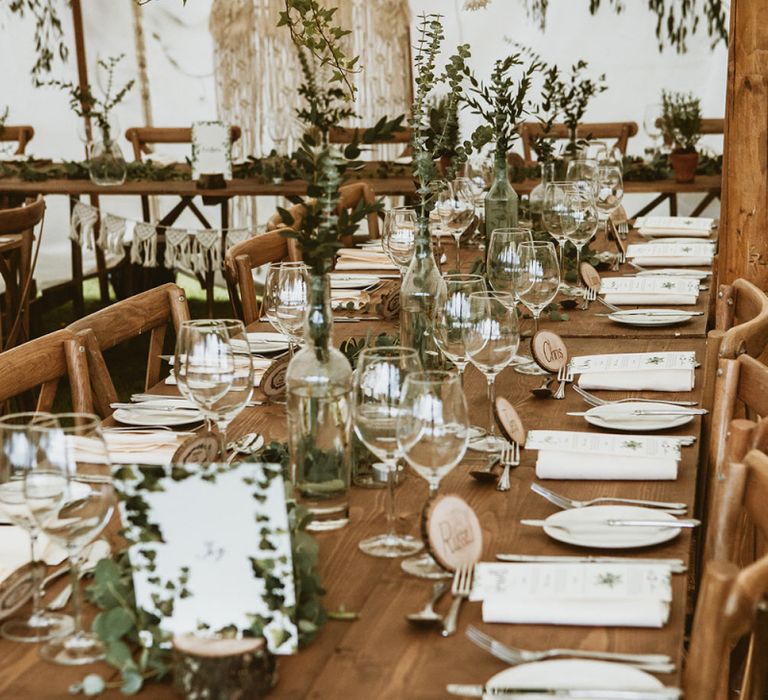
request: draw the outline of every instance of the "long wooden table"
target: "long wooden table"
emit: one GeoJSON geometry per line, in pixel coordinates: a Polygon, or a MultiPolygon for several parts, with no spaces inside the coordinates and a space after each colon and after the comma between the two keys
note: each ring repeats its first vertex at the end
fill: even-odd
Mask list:
{"type": "MultiPolygon", "coordinates": [[[[384,531],[384,490],[350,489],[350,524],[338,532],[317,534],[327,610],[358,611],[359,619],[353,622],[329,621],[314,642],[297,655],[279,659],[280,680],[272,695],[276,698],[444,698],[446,683],[482,683],[505,665],[474,646],[463,636],[466,624],[473,623],[505,642],[532,650],[555,646],[643,653],[667,653],[676,661],[677,672],[660,677],[668,685],[680,684],[687,601],[687,577],[679,574],[673,577],[674,596],[669,621],[662,629],[548,626],[536,625],[483,625],[479,604],[464,604],[456,636],[444,639],[436,632],[412,628],[403,616],[422,607],[432,584],[401,573],[398,561],[370,558],[356,549],[359,540],[384,531]]],[[[476,483],[468,474],[469,468],[486,458],[473,452],[444,479],[440,492],[461,494],[479,514],[484,536],[483,559],[491,562],[497,553],[578,554],[589,551],[557,543],[537,529],[520,527],[520,518],[545,518],[557,509],[532,492],[535,453],[523,452],[521,466],[511,472],[512,490],[498,493],[492,485],[476,483]]],[[[595,304],[589,312],[573,311],[569,322],[552,324],[566,339],[571,355],[611,352],[652,352],[693,350],[702,364],[705,356],[704,324],[684,337],[674,337],[675,330],[666,331],[666,337],[640,337],[639,329],[618,327],[609,336],[601,332],[595,304]],[[594,337],[570,337],[568,327],[588,326],[594,329],[594,337]]],[[[35,646],[0,641],[0,658],[5,661],[0,679],[0,698],[66,698],[68,685],[82,678],[88,670],[54,666],[39,660],[35,646]]],[[[557,491],[580,500],[602,495],[686,502],[693,511],[699,442],[684,449],[678,478],[674,481],[625,482],[565,481],[546,482],[557,491]]],[[[581,399],[570,389],[564,401],[533,399],[529,390],[541,383],[541,378],[522,376],[507,368],[497,379],[497,391],[515,403],[528,429],[592,430],[582,419],[565,413],[586,409],[581,399]]],[[[268,405],[244,410],[230,429],[233,437],[248,431],[260,431],[269,439],[285,440],[287,427],[284,406],[268,405]]],[[[417,535],[420,512],[427,494],[426,483],[409,471],[405,483],[396,491],[400,530],[417,535]]],[[[484,378],[471,368],[465,382],[472,421],[483,426],[488,421],[484,378]]],[[[685,531],[668,543],[643,550],[614,552],[621,555],[673,557],[691,561],[691,535],[685,531]]],[[[334,341],[392,329],[385,322],[335,324],[334,341]]],[[[645,397],[700,399],[704,369],[696,369],[696,390],[684,395],[641,393],[645,397]]],[[[144,691],[147,698],[176,698],[169,684],[153,684],[144,691]]],[[[701,425],[699,420],[669,434],[700,435],[701,425]]],[[[609,398],[630,395],[626,392],[597,392],[609,398]]],[[[106,664],[94,667],[107,676],[115,674],[106,664]]],[[[706,311],[709,292],[703,292],[700,307],[706,311]]],[[[116,690],[104,694],[107,698],[123,697],[116,690]]],[[[253,330],[269,328],[264,324],[254,324],[253,330]]],[[[448,596],[439,605],[445,612],[448,596]]],[[[173,389],[159,386],[161,394],[173,389]]]]}

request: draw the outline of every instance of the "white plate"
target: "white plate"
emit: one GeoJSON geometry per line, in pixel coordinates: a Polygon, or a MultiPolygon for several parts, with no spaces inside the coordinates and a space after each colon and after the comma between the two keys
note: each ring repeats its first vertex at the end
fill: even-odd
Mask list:
{"type": "Polygon", "coordinates": [[[711,271],[705,271],[688,268],[661,268],[652,270],[638,271],[635,276],[672,276],[689,277],[697,279],[704,279],[712,275],[711,271]]]}
{"type": "Polygon", "coordinates": [[[375,275],[343,274],[332,274],[330,277],[331,289],[360,289],[369,287],[378,283],[381,279],[375,275]]]}
{"type": "Polygon", "coordinates": [[[282,333],[274,332],[249,332],[247,335],[249,345],[252,352],[261,353],[287,350],[290,342],[288,337],[282,333]]]}
{"type": "Polygon", "coordinates": [[[548,517],[544,529],[545,533],[557,541],[579,546],[603,549],[621,549],[643,547],[659,544],[673,539],[679,535],[680,529],[675,527],[625,526],[612,526],[604,524],[606,519],[657,520],[668,520],[672,523],[676,520],[673,516],[662,511],[634,506],[602,505],[570,509],[558,512],[548,517]],[[573,530],[562,529],[553,525],[573,525],[573,530]]]}
{"type": "Polygon", "coordinates": [[[648,326],[667,326],[685,322],[694,317],[691,314],[684,311],[679,311],[679,313],[668,313],[671,309],[663,314],[655,314],[651,313],[645,314],[637,313],[637,311],[621,311],[612,313],[607,317],[613,321],[624,325],[645,327],[648,326]]]}
{"type": "MultiPolygon", "coordinates": [[[[662,689],[663,683],[653,676],[636,668],[618,663],[599,661],[572,659],[554,659],[545,661],[524,664],[503,670],[492,677],[487,683],[489,687],[541,688],[564,689],[646,690],[662,689]]],[[[485,695],[489,699],[499,696],[485,695]]]]}
{"type": "Polygon", "coordinates": [[[121,408],[114,411],[113,418],[120,423],[144,427],[156,427],[165,426],[169,427],[186,425],[203,421],[203,415],[198,411],[194,412],[188,411],[176,413],[169,411],[158,410],[157,414],[153,413],[145,408],[157,403],[158,407],[169,405],[161,401],[159,402],[146,401],[141,403],[142,409],[129,409],[121,408]]]}
{"type": "Polygon", "coordinates": [[[600,428],[638,433],[676,428],[689,423],[695,418],[694,414],[659,416],[648,415],[644,416],[631,415],[632,410],[676,410],[685,411],[685,407],[677,407],[662,403],[640,402],[623,402],[619,403],[596,406],[588,410],[584,418],[590,424],[600,428]]]}

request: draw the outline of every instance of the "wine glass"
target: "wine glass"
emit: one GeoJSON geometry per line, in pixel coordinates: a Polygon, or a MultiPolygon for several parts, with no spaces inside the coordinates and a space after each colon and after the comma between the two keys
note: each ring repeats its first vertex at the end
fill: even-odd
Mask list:
{"type": "Polygon", "coordinates": [[[306,276],[308,269],[304,262],[298,261],[284,261],[276,263],[270,263],[266,277],[264,287],[264,295],[263,302],[264,314],[275,330],[281,334],[288,335],[282,327],[277,311],[277,307],[280,299],[280,273],[281,269],[302,270],[306,276]]]}
{"type": "MultiPolygon", "coordinates": [[[[464,341],[464,329],[469,317],[469,298],[472,293],[486,291],[486,285],[482,275],[466,274],[446,274],[442,276],[445,283],[438,292],[435,303],[434,337],[439,350],[457,368],[463,388],[465,370],[469,362],[464,341]]],[[[470,427],[470,439],[474,440],[485,436],[486,432],[483,428],[474,425],[470,427]]]]}
{"type": "Polygon", "coordinates": [[[254,371],[252,354],[243,322],[237,319],[223,319],[216,322],[223,326],[227,334],[232,351],[234,364],[232,381],[226,393],[213,403],[209,409],[205,409],[203,413],[213,420],[221,437],[222,443],[226,445],[227,441],[226,433],[230,424],[242,411],[251,399],[254,387],[254,371]]]}
{"type": "Polygon", "coordinates": [[[498,452],[507,442],[497,437],[494,417],[495,381],[498,374],[512,362],[518,348],[520,338],[513,293],[507,292],[475,292],[469,296],[469,318],[464,327],[464,340],[467,354],[472,365],[485,375],[487,383],[489,406],[489,426],[487,436],[480,440],[472,442],[472,448],[479,451],[498,452]]]}
{"type": "Polygon", "coordinates": [[[45,567],[37,558],[37,547],[40,535],[40,529],[31,514],[24,495],[24,476],[28,471],[37,468],[39,456],[36,447],[36,439],[29,429],[35,426],[53,427],[57,425],[56,417],[49,413],[29,412],[8,415],[0,419],[0,511],[14,524],[27,531],[30,537],[30,560],[32,567],[32,611],[28,617],[8,619],[0,629],[0,635],[9,640],[21,642],[39,642],[68,634],[73,628],[72,617],[47,611],[41,604],[42,588],[42,576],[45,567]]]}
{"type": "MultiPolygon", "coordinates": [[[[554,246],[551,242],[534,241],[520,244],[518,249],[521,269],[517,294],[518,299],[530,310],[534,318],[534,333],[539,330],[539,320],[542,310],[552,302],[557,295],[560,281],[557,257],[554,246]]],[[[536,364],[532,367],[525,365],[514,367],[516,371],[523,374],[548,374],[536,364]]]]}
{"type": "Polygon", "coordinates": [[[414,253],[417,223],[417,214],[414,209],[407,207],[399,207],[386,211],[384,220],[382,240],[382,247],[394,265],[398,267],[402,278],[407,270],[414,253]]]}
{"type": "Polygon", "coordinates": [[[573,182],[554,181],[546,184],[542,209],[542,221],[547,231],[555,240],[558,244],[560,277],[561,281],[560,291],[569,296],[575,295],[575,290],[565,283],[565,246],[568,240],[568,235],[576,224],[569,215],[567,207],[567,192],[574,186],[573,182]]]}
{"type": "Polygon", "coordinates": [[[413,348],[384,346],[364,349],[359,356],[355,376],[355,405],[354,427],[356,434],[366,447],[387,466],[387,532],[364,539],[358,545],[361,551],[372,556],[388,558],[413,555],[423,547],[421,540],[408,535],[399,535],[396,530],[395,493],[396,474],[400,455],[397,439],[397,420],[401,410],[400,401],[403,385],[408,375],[421,370],[418,352],[413,348]]]}
{"type": "Polygon", "coordinates": [[[621,204],[624,192],[622,170],[616,166],[607,165],[598,167],[597,174],[595,200],[602,228],[604,233],[611,215],[621,204]]]}
{"type": "Polygon", "coordinates": [[[457,178],[450,185],[450,192],[451,196],[448,208],[449,215],[447,223],[443,222],[443,227],[447,227],[455,242],[455,252],[456,270],[460,272],[460,239],[465,232],[473,222],[475,213],[475,196],[470,182],[465,178],[457,178]]]}
{"type": "Polygon", "coordinates": [[[584,290],[581,282],[580,267],[582,248],[594,237],[598,224],[598,213],[592,189],[575,187],[568,190],[566,205],[575,226],[568,234],[568,240],[573,244],[577,251],[576,264],[576,272],[577,284],[579,291],[583,296],[584,290]]]}
{"type": "Polygon", "coordinates": [[[308,306],[308,267],[302,262],[284,262],[276,266],[274,273],[271,267],[266,281],[265,292],[265,304],[266,314],[273,326],[289,338],[289,349],[292,356],[294,345],[301,344],[304,320],[308,306]]]}
{"type": "Polygon", "coordinates": [[[650,104],[645,107],[643,118],[643,126],[646,133],[652,141],[652,146],[651,155],[655,155],[659,151],[658,141],[662,136],[662,130],[661,125],[657,125],[657,120],[663,115],[663,110],[661,104],[650,104]]]}
{"type": "Polygon", "coordinates": [[[568,164],[566,175],[566,181],[571,182],[582,180],[595,182],[597,174],[597,161],[593,159],[582,158],[571,160],[568,164]]]}
{"type": "Polygon", "coordinates": [[[38,455],[37,467],[26,472],[24,479],[24,494],[31,513],[39,528],[53,541],[67,549],[72,579],[72,598],[74,629],[71,634],[48,641],[39,651],[43,659],[65,665],[78,665],[92,663],[105,657],[105,648],[97,636],[83,629],[82,622],[79,565],[83,550],[103,529],[111,517],[117,500],[113,484],[107,447],[101,431],[100,420],[97,416],[81,413],[57,414],[58,426],[30,427],[29,433],[33,438],[38,455]]]}
{"type": "MultiPolygon", "coordinates": [[[[466,451],[468,440],[468,415],[466,401],[458,374],[444,371],[413,372],[406,378],[401,394],[400,409],[396,429],[398,448],[412,469],[429,483],[429,499],[436,497],[440,481],[461,461],[466,451]]],[[[407,573],[424,578],[446,578],[450,576],[427,552],[418,557],[404,560],[400,567],[407,573]]]]}
{"type": "Polygon", "coordinates": [[[206,418],[209,424],[215,414],[214,407],[230,390],[235,379],[235,358],[226,325],[218,320],[189,320],[182,322],[177,335],[174,362],[174,372],[180,393],[197,407],[206,418]]]}

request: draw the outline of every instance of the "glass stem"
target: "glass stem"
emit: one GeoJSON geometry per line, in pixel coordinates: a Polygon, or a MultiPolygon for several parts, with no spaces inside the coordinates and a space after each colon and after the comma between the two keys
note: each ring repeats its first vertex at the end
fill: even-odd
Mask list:
{"type": "Polygon", "coordinates": [[[398,464],[396,460],[388,464],[387,479],[387,505],[386,512],[387,528],[386,533],[388,539],[394,540],[397,536],[396,525],[395,492],[397,469],[398,464]]]}
{"type": "Polygon", "coordinates": [[[78,635],[83,632],[82,621],[82,604],[80,586],[80,553],[70,551],[69,557],[72,592],[71,600],[72,602],[72,615],[74,623],[73,635],[78,635]]]}
{"type": "Polygon", "coordinates": [[[541,311],[542,310],[535,310],[534,312],[533,310],[534,328],[534,334],[538,332],[539,330],[539,319],[541,311]]]}
{"type": "Polygon", "coordinates": [[[428,479],[429,491],[429,499],[433,498],[437,495],[439,486],[439,479],[428,479]]]}
{"type": "Polygon", "coordinates": [[[559,261],[560,265],[560,270],[561,286],[563,287],[567,286],[565,275],[565,249],[566,241],[563,239],[559,239],[559,247],[560,257],[559,261]]]}
{"type": "Polygon", "coordinates": [[[32,571],[32,618],[36,618],[43,612],[41,608],[42,584],[42,571],[38,564],[36,553],[36,547],[38,539],[38,534],[30,532],[30,560],[33,566],[32,571]]]}
{"type": "Polygon", "coordinates": [[[576,272],[577,288],[582,291],[583,287],[581,278],[580,269],[581,254],[582,246],[576,244],[576,272]]]}
{"type": "Polygon", "coordinates": [[[455,257],[456,259],[456,272],[460,272],[461,263],[460,262],[460,242],[461,234],[457,237],[455,237],[456,249],[455,257]]]}
{"type": "Polygon", "coordinates": [[[487,389],[489,405],[489,434],[492,439],[496,438],[494,411],[495,393],[495,375],[491,375],[487,377],[487,389]]]}

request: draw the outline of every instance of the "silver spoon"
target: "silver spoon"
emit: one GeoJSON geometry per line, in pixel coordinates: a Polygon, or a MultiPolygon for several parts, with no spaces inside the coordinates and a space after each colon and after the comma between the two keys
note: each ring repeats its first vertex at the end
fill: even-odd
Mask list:
{"type": "Polygon", "coordinates": [[[438,613],[434,610],[434,606],[444,594],[449,586],[444,582],[438,582],[433,585],[432,593],[430,598],[422,610],[416,613],[411,613],[406,615],[406,619],[412,624],[416,626],[426,627],[436,625],[443,622],[443,616],[438,613]]]}
{"type": "Polygon", "coordinates": [[[479,469],[473,469],[468,473],[475,479],[481,482],[497,482],[497,477],[496,470],[499,465],[499,459],[498,455],[492,455],[487,461],[486,467],[479,469]]]}
{"type": "Polygon", "coordinates": [[[264,438],[260,433],[252,432],[243,435],[235,441],[229,442],[226,449],[232,452],[226,463],[230,464],[240,455],[249,455],[253,454],[263,447],[264,443],[264,438]]]}
{"type": "Polygon", "coordinates": [[[553,394],[552,390],[549,387],[553,379],[551,376],[546,378],[543,384],[539,387],[531,389],[531,393],[537,398],[551,398],[553,394]]]}

